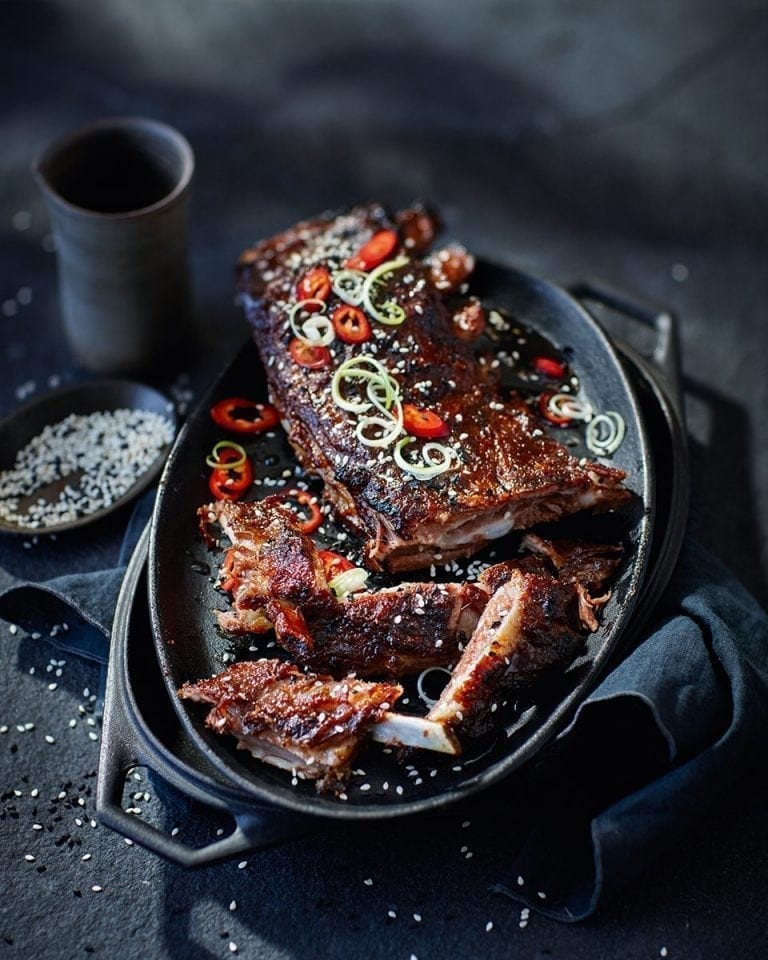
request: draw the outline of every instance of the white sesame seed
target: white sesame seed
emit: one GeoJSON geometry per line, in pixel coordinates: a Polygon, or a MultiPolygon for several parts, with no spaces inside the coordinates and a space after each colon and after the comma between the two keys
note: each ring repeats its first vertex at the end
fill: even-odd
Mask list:
{"type": "Polygon", "coordinates": [[[660,950],[660,956],[663,957],[667,957],[668,955],[668,951],[666,947],[662,946],[660,950]]]}
{"type": "Polygon", "coordinates": [[[373,882],[372,878],[367,878],[363,880],[364,885],[368,886],[372,886],[373,882]]]}
{"type": "Polygon", "coordinates": [[[492,921],[488,921],[485,926],[485,930],[486,932],[490,932],[493,928],[494,925],[492,921]]]}
{"type": "Polygon", "coordinates": [[[36,857],[32,856],[34,855],[28,854],[23,858],[28,862],[35,862],[36,857]]]}
{"type": "Polygon", "coordinates": [[[397,915],[394,910],[390,909],[387,914],[389,918],[393,919],[397,919],[397,915]]]}
{"type": "Polygon", "coordinates": [[[41,831],[44,829],[43,825],[42,825],[38,823],[33,823],[32,828],[33,830],[37,831],[41,831]]]}
{"type": "Polygon", "coordinates": [[[238,863],[238,869],[242,869],[241,870],[246,868],[249,862],[245,860],[238,863]]]}
{"type": "Polygon", "coordinates": [[[46,742],[50,744],[54,744],[55,743],[55,739],[53,736],[49,735],[45,735],[44,739],[45,739],[46,742]]]}
{"type": "Polygon", "coordinates": [[[86,853],[82,855],[81,859],[82,861],[86,861],[91,860],[92,856],[90,853],[86,853]]]}
{"type": "Polygon", "coordinates": [[[525,881],[524,880],[522,876],[518,876],[517,878],[517,882],[518,886],[523,886],[525,881]]]}
{"type": "Polygon", "coordinates": [[[25,210],[19,210],[14,213],[12,220],[14,229],[21,232],[27,230],[31,225],[31,214],[25,210]]]}
{"type": "Polygon", "coordinates": [[[544,900],[546,899],[546,895],[543,891],[539,891],[538,890],[537,895],[540,899],[544,900]]]}
{"type": "Polygon", "coordinates": [[[93,885],[90,889],[94,892],[102,892],[103,888],[102,886],[98,885],[93,885]]]}
{"type": "Polygon", "coordinates": [[[238,948],[235,942],[231,941],[229,943],[229,949],[231,953],[236,953],[238,949],[238,948]]]}
{"type": "Polygon", "coordinates": [[[230,902],[229,906],[229,910],[231,911],[235,911],[237,907],[237,903],[234,899],[230,902]]]}

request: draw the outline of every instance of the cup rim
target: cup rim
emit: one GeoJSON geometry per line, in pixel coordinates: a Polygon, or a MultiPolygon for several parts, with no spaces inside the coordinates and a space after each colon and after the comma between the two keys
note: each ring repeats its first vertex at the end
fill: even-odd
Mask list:
{"type": "Polygon", "coordinates": [[[162,121],[142,116],[117,116],[100,118],[80,126],[60,136],[47,145],[32,164],[32,171],[40,187],[52,202],[70,212],[88,219],[107,220],[130,220],[170,206],[180,198],[189,187],[195,168],[194,152],[185,136],[174,127],[162,121]],[[80,140],[100,131],[132,129],[151,130],[164,136],[173,142],[181,158],[181,172],[172,190],[153,203],[133,210],[113,212],[97,211],[73,203],[62,196],[49,181],[43,169],[56,155],[69,148],[80,140]]]}

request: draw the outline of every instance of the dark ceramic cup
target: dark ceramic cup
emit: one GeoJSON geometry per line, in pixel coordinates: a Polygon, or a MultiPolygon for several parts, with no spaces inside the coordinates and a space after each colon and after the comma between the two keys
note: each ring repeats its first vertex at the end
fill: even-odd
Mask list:
{"type": "Polygon", "coordinates": [[[179,132],[164,123],[144,118],[111,118],[97,121],[64,136],[45,149],[33,168],[48,205],[56,245],[62,313],[66,334],[75,358],[92,371],[113,374],[149,373],[179,358],[186,352],[192,325],[187,254],[187,201],[194,168],[194,155],[188,142],[179,132]]]}

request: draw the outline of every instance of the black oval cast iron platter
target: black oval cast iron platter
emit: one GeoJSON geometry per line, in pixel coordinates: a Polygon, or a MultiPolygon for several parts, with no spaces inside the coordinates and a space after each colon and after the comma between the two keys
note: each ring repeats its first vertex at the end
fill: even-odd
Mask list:
{"type": "MultiPolygon", "coordinates": [[[[149,537],[148,528],[138,543],[127,571],[115,614],[106,692],[96,808],[101,822],[182,866],[199,866],[261,848],[306,832],[314,820],[254,801],[250,795],[230,784],[226,776],[208,760],[189,736],[170,703],[154,650],[146,592],[146,571],[149,537]],[[126,815],[120,805],[123,779],[130,766],[145,765],[186,796],[232,814],[239,828],[223,841],[201,848],[188,846],[184,841],[153,829],[134,816],[126,815]]],[[[675,565],[685,527],[688,478],[685,438],[673,408],[655,381],[653,373],[636,355],[629,358],[621,351],[639,393],[646,424],[654,440],[653,451],[657,482],[656,523],[665,536],[654,538],[648,571],[627,638],[629,644],[652,613],[675,565]]]]}
{"type": "MultiPolygon", "coordinates": [[[[210,419],[209,408],[216,400],[236,395],[265,399],[265,380],[254,345],[248,343],[202,401],[181,432],[166,465],[152,522],[149,565],[149,600],[153,635],[169,695],[188,736],[230,783],[257,800],[271,802],[300,813],[352,819],[372,819],[432,809],[462,798],[509,775],[553,737],[562,719],[586,696],[629,622],[638,597],[650,551],[654,487],[652,458],[636,395],[615,350],[597,323],[574,299],[552,284],[508,268],[481,262],[471,288],[488,305],[503,308],[528,327],[541,333],[571,358],[584,393],[597,409],[619,411],[626,423],[626,437],[611,463],[626,471],[628,488],[636,494],[634,508],[620,515],[576,519],[557,526],[564,536],[587,532],[591,540],[622,538],[628,554],[599,629],[587,639],[583,651],[566,670],[536,685],[534,692],[499,710],[499,725],[493,737],[467,745],[461,758],[448,758],[425,752],[412,756],[406,768],[379,746],[370,745],[360,757],[344,799],[317,793],[313,783],[301,781],[293,787],[287,773],[257,762],[235,749],[234,739],[218,737],[203,725],[204,709],[179,701],[176,691],[181,684],[217,673],[233,660],[278,654],[269,638],[252,643],[222,635],[216,629],[211,609],[225,607],[225,598],[213,588],[221,554],[208,552],[197,533],[196,509],[209,499],[205,456],[221,435],[210,419]]],[[[280,431],[245,444],[256,468],[256,496],[275,492],[275,485],[303,477],[280,431]]],[[[491,561],[513,554],[518,538],[510,535],[479,555],[491,561]]],[[[332,522],[326,522],[316,538],[321,546],[337,546],[332,522]]],[[[397,708],[412,709],[417,699],[412,683],[397,708]]]]}

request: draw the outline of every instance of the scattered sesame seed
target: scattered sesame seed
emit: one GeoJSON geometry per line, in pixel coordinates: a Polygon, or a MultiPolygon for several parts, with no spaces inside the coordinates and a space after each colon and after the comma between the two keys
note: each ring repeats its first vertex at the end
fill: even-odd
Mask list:
{"type": "Polygon", "coordinates": [[[21,232],[27,230],[31,225],[31,214],[25,210],[20,210],[15,212],[12,219],[14,229],[21,232]]]}
{"type": "Polygon", "coordinates": [[[24,857],[25,861],[32,863],[33,861],[34,863],[36,858],[32,855],[28,854],[24,857]]]}
{"type": "Polygon", "coordinates": [[[666,947],[662,946],[660,950],[660,956],[663,957],[667,957],[668,955],[668,951],[666,947]]]}
{"type": "Polygon", "coordinates": [[[49,735],[45,735],[44,739],[45,739],[46,742],[50,744],[54,744],[55,743],[55,739],[53,736],[49,735]]]}
{"type": "Polygon", "coordinates": [[[235,942],[231,941],[229,943],[229,949],[231,953],[236,953],[238,949],[238,948],[235,942]]]}
{"type": "Polygon", "coordinates": [[[238,863],[238,869],[242,869],[241,870],[246,868],[248,864],[248,861],[244,860],[238,863]]]}
{"type": "Polygon", "coordinates": [[[367,878],[363,880],[364,885],[368,886],[372,886],[373,882],[372,878],[367,878]]]}
{"type": "Polygon", "coordinates": [[[86,861],[91,860],[92,856],[90,853],[86,853],[82,855],[81,859],[82,861],[86,861]]]}
{"type": "Polygon", "coordinates": [[[103,888],[102,886],[98,885],[93,885],[90,889],[94,892],[102,892],[103,888]]]}
{"type": "Polygon", "coordinates": [[[237,907],[237,903],[234,899],[230,902],[229,906],[229,910],[231,911],[235,911],[237,907]]]}
{"type": "Polygon", "coordinates": [[[488,921],[485,926],[485,930],[486,932],[490,932],[493,928],[494,925],[492,921],[488,921]]]}
{"type": "Polygon", "coordinates": [[[524,880],[522,876],[518,876],[517,881],[518,886],[523,886],[525,881],[524,880]]]}
{"type": "Polygon", "coordinates": [[[387,914],[389,918],[394,919],[398,918],[397,917],[396,911],[390,909],[387,914]]]}
{"type": "Polygon", "coordinates": [[[537,895],[540,899],[544,900],[546,899],[546,895],[543,891],[539,891],[538,890],[537,895]]]}

